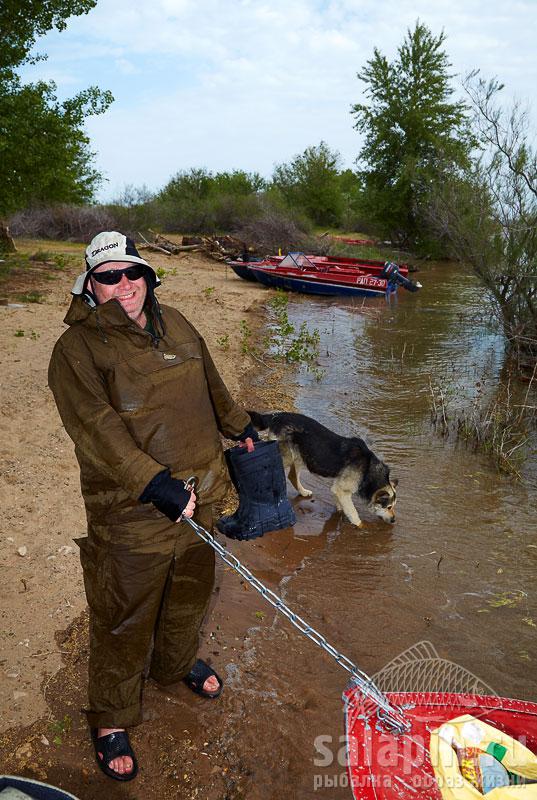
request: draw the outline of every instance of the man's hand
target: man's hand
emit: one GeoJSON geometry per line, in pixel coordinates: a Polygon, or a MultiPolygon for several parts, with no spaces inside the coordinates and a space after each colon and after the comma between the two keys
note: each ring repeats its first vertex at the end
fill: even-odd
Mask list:
{"type": "Polygon", "coordinates": [[[143,503],[152,502],[156,508],[173,522],[177,522],[184,515],[190,518],[195,510],[196,496],[190,486],[188,490],[185,481],[171,477],[169,468],[157,474],[146,487],[139,499],[143,503]]]}
{"type": "Polygon", "coordinates": [[[196,504],[196,496],[193,490],[191,493],[190,499],[187,504],[180,517],[175,522],[180,522],[184,516],[185,517],[192,518],[195,510],[196,504]]]}
{"type": "Polygon", "coordinates": [[[239,436],[234,436],[229,438],[235,441],[246,441],[247,438],[251,438],[253,442],[259,441],[259,437],[258,433],[256,429],[251,422],[250,422],[239,436]]]}

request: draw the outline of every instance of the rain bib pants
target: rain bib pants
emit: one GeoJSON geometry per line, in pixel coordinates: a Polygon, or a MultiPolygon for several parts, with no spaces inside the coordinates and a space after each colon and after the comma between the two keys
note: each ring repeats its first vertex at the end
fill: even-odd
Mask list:
{"type": "Polygon", "coordinates": [[[90,616],[89,699],[88,720],[92,727],[127,727],[140,723],[142,675],[148,665],[149,675],[162,684],[172,683],[187,675],[196,658],[199,629],[208,604],[214,580],[214,550],[199,539],[187,523],[173,523],[151,504],[142,504],[138,499],[154,476],[168,467],[175,478],[199,477],[195,519],[206,528],[212,524],[212,504],[226,492],[227,475],[219,433],[237,438],[249,423],[249,416],[233,401],[217,371],[202,338],[176,309],[161,306],[166,326],[165,337],[158,339],[132,322],[115,299],[93,309],[76,296],[65,319],[70,326],[55,345],[49,368],[49,380],[65,429],[75,444],[88,523],[88,535],[78,539],[90,616]]]}

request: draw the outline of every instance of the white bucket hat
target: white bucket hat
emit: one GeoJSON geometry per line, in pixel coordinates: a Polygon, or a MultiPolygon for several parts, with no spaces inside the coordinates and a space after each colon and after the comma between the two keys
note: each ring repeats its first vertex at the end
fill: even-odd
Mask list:
{"type": "Polygon", "coordinates": [[[105,231],[96,235],[85,250],[86,270],[77,277],[71,291],[72,295],[83,295],[86,289],[87,279],[96,268],[109,262],[121,262],[144,265],[149,269],[154,281],[154,286],[159,286],[161,282],[152,268],[139,254],[133,240],[116,231],[105,231]]]}

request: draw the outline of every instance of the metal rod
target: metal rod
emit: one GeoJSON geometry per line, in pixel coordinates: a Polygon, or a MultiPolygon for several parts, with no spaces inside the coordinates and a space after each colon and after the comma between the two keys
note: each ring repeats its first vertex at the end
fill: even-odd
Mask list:
{"type": "Polygon", "coordinates": [[[308,638],[335,659],[337,663],[349,673],[363,695],[371,700],[383,713],[379,718],[394,734],[401,734],[406,732],[411,728],[410,723],[399,708],[391,704],[387,698],[368,675],[357,667],[350,659],[335,649],[323,636],[289,608],[280,597],[267,587],[257,578],[233,554],[220,544],[212,534],[188,517],[182,517],[183,521],[187,522],[201,538],[219,554],[221,558],[249,583],[255,589],[278,611],[285,615],[295,627],[308,638]]]}

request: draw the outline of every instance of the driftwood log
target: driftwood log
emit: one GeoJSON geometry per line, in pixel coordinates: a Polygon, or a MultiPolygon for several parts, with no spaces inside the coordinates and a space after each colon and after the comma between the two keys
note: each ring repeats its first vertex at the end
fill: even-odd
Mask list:
{"type": "Polygon", "coordinates": [[[139,235],[143,240],[144,244],[140,245],[141,249],[148,249],[162,252],[168,255],[178,255],[185,252],[202,249],[196,245],[186,246],[176,244],[162,235],[149,230],[149,232],[154,236],[154,242],[149,242],[139,231],[139,235]]]}
{"type": "Polygon", "coordinates": [[[202,241],[201,247],[207,255],[216,260],[221,261],[232,258],[236,258],[248,248],[245,242],[235,237],[227,235],[221,236],[205,236],[199,237],[202,241]]]}
{"type": "Polygon", "coordinates": [[[145,249],[164,253],[168,255],[180,255],[185,252],[203,252],[215,260],[222,261],[231,258],[235,258],[247,249],[247,245],[241,240],[235,237],[227,235],[221,236],[184,236],[180,245],[149,229],[149,233],[153,236],[153,241],[149,241],[142,233],[138,234],[143,243],[139,245],[139,249],[145,249]]]}

